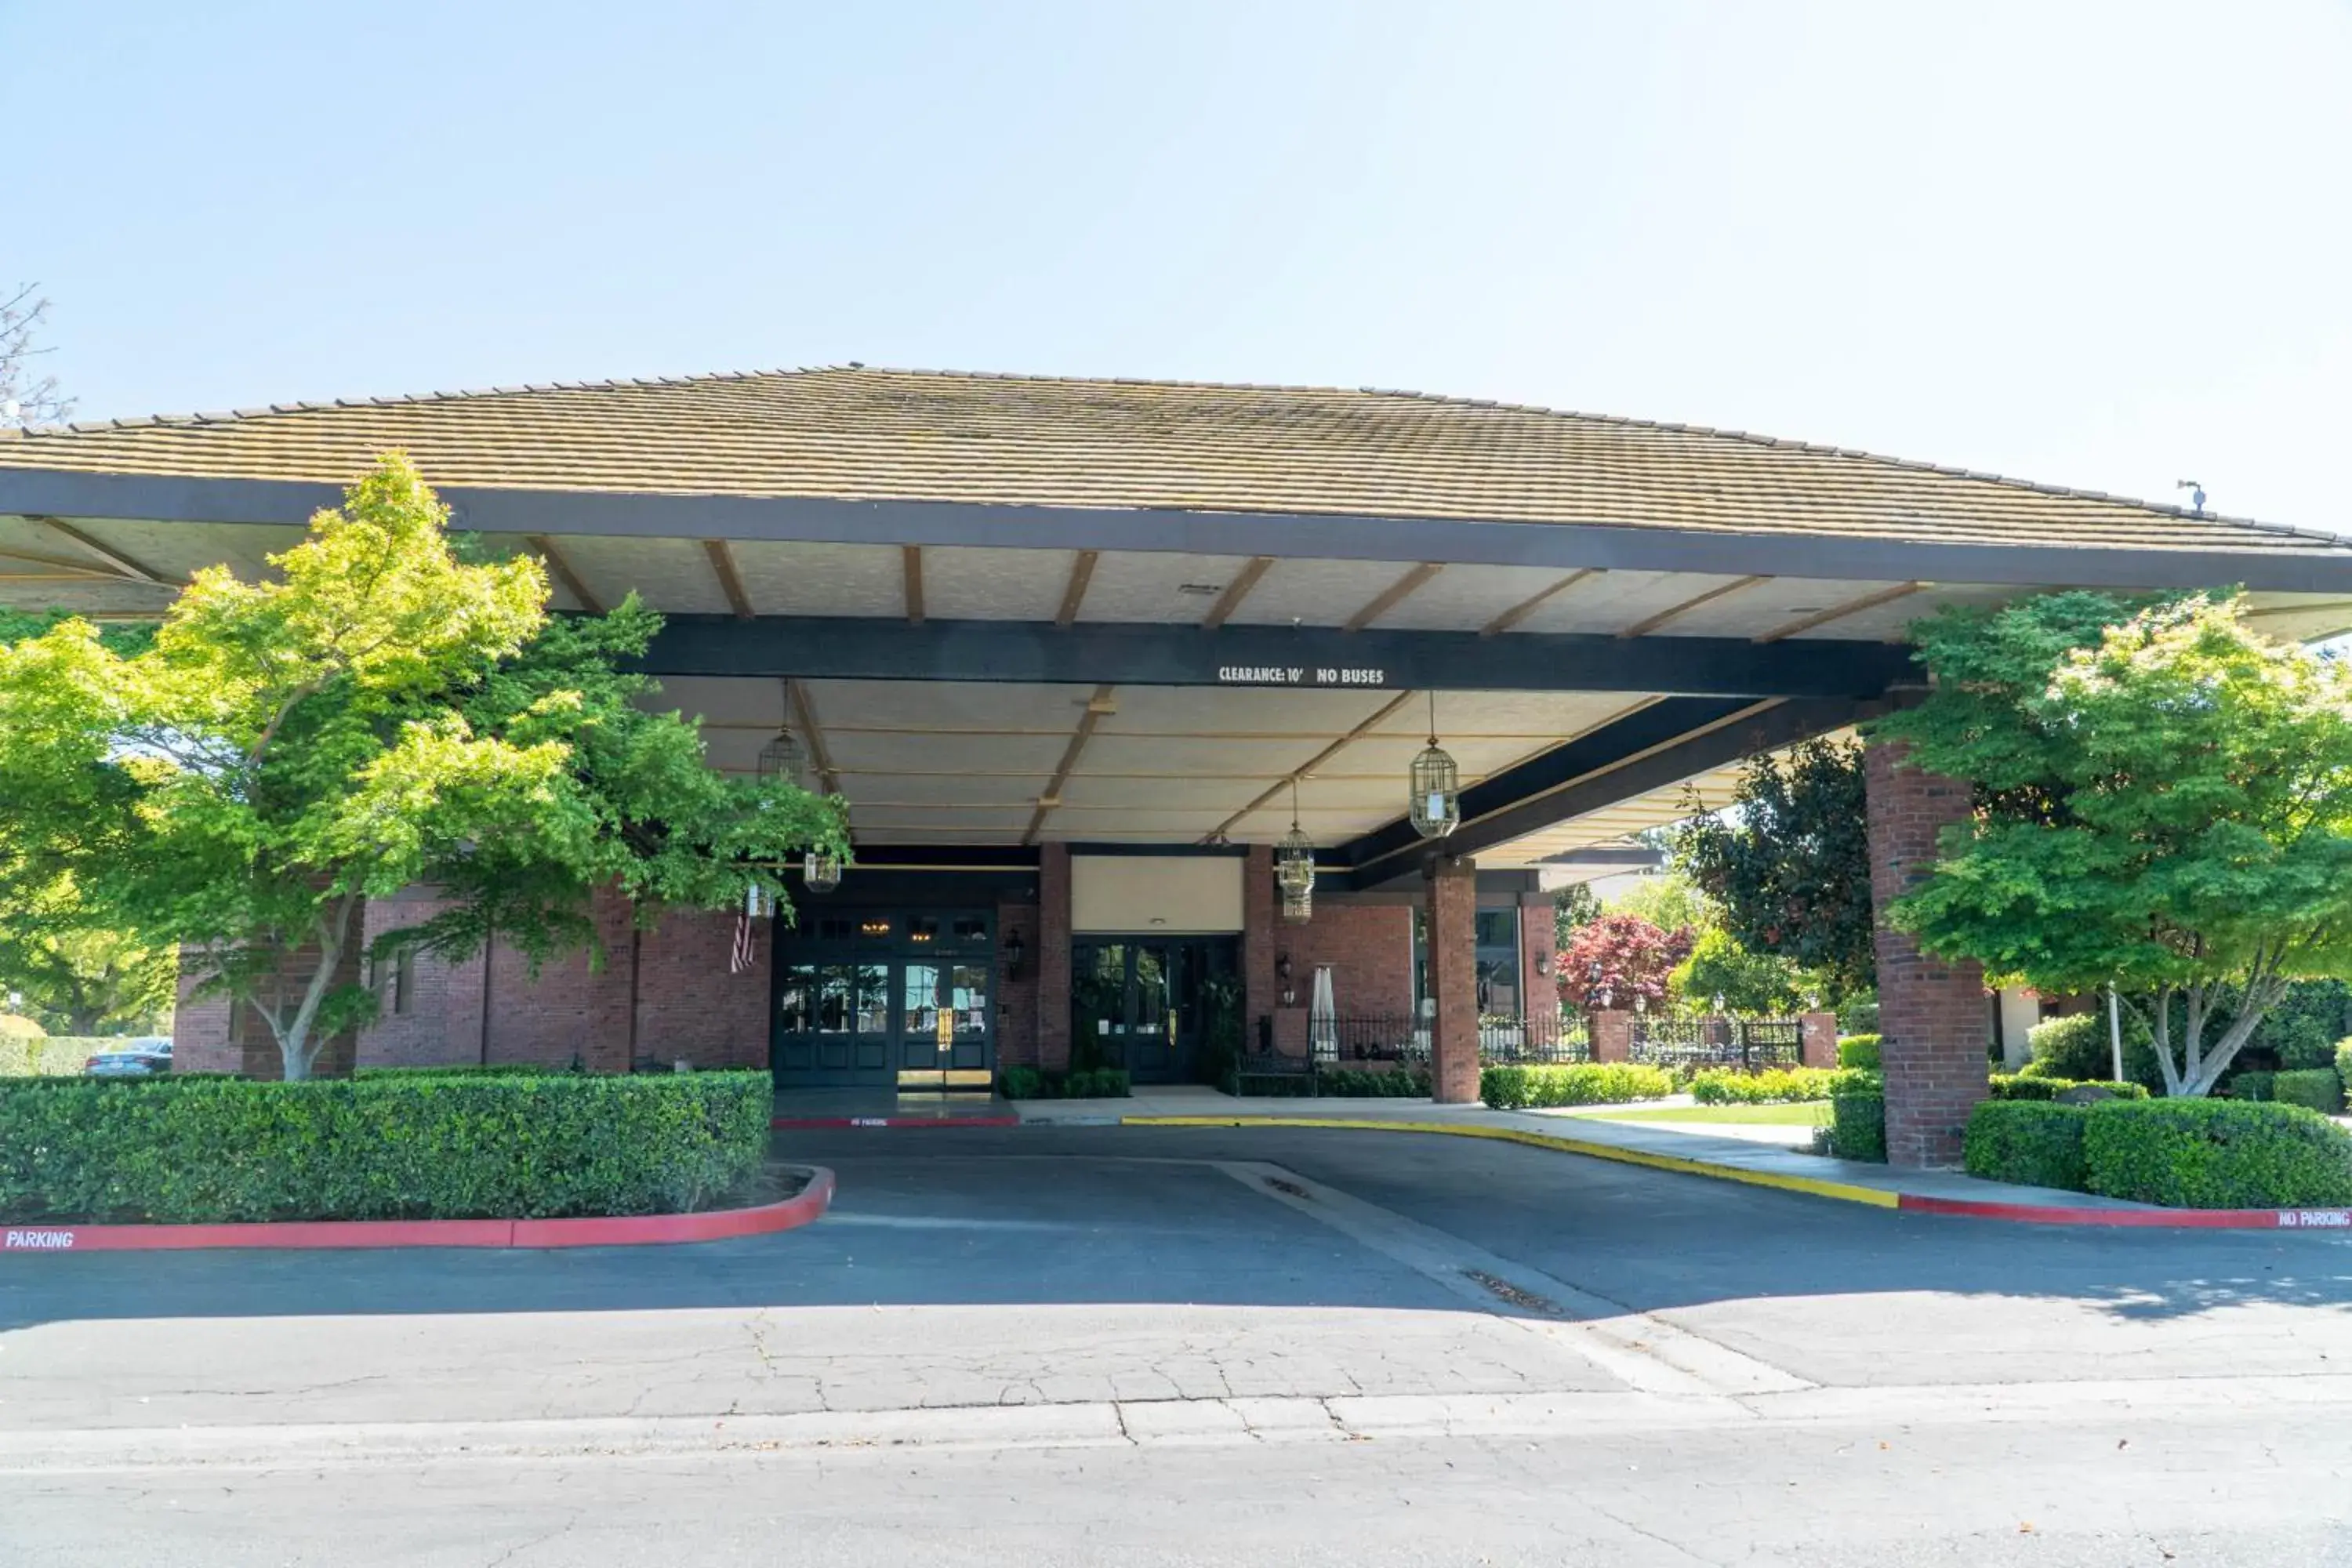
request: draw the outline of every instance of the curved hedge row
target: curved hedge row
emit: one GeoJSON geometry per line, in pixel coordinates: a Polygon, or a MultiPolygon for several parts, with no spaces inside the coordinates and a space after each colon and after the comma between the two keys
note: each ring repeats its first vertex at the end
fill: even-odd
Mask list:
{"type": "Polygon", "coordinates": [[[538,1217],[677,1212],[713,1206],[760,1172],[769,1141],[772,1084],[761,1072],[626,1076],[416,1073],[293,1084],[205,1078],[150,1080],[27,1080],[0,1085],[0,1215],[9,1220],[205,1222],[309,1219],[538,1217]]]}

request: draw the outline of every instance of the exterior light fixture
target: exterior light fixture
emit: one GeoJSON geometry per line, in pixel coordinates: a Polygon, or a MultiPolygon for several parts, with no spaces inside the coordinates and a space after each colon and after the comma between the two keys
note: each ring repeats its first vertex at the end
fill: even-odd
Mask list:
{"type": "Polygon", "coordinates": [[[1275,879],[1281,894],[1281,918],[1291,923],[1304,923],[1310,920],[1316,875],[1313,841],[1302,831],[1297,819],[1297,786],[1295,775],[1291,781],[1294,811],[1291,829],[1276,846],[1275,879]]]}
{"type": "Polygon", "coordinates": [[[1009,934],[1005,942],[1006,977],[1008,981],[1018,978],[1022,961],[1025,954],[1025,944],[1020,932],[1016,930],[1009,934]]]}
{"type": "Polygon", "coordinates": [[[772,919],[776,911],[776,897],[773,889],[762,883],[753,882],[747,889],[744,913],[749,920],[772,919]]]}
{"type": "Polygon", "coordinates": [[[1549,978],[1553,973],[1554,963],[1553,956],[1549,952],[1538,954],[1534,965],[1537,975],[1542,978],[1549,978]]]}
{"type": "Polygon", "coordinates": [[[1433,689],[1430,694],[1430,737],[1426,748],[1413,759],[1410,770],[1409,819],[1414,831],[1423,838],[1443,838],[1460,825],[1458,769],[1453,758],[1437,744],[1433,689]]]}
{"type": "Polygon", "coordinates": [[[803,776],[806,762],[806,751],[786,723],[761,749],[757,759],[757,776],[762,781],[779,780],[797,784],[803,776]]]}
{"type": "Polygon", "coordinates": [[[805,854],[803,865],[803,884],[811,893],[830,893],[839,886],[842,876],[842,859],[837,852],[812,846],[805,854]]]}

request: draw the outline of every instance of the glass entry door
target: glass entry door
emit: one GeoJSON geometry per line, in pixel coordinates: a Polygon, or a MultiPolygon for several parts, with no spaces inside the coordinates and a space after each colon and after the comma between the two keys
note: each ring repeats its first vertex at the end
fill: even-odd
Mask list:
{"type": "Polygon", "coordinates": [[[1237,942],[1232,937],[1087,937],[1073,946],[1073,1068],[1122,1067],[1137,1083],[1201,1081],[1203,1032],[1209,1017],[1204,985],[1213,976],[1234,972],[1237,942]]]}
{"type": "Polygon", "coordinates": [[[989,1048],[988,966],[981,963],[926,959],[906,961],[897,967],[900,1002],[895,1058],[897,1084],[902,1089],[981,1089],[992,1086],[989,1048]]]}
{"type": "Polygon", "coordinates": [[[993,921],[985,911],[875,910],[818,915],[802,929],[787,928],[778,933],[772,1063],[778,1089],[846,1088],[987,1091],[993,1087],[993,921]]]}

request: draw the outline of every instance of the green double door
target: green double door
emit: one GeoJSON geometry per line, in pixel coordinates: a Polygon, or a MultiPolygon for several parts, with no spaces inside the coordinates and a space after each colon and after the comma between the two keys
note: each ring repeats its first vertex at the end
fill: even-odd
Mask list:
{"type": "Polygon", "coordinates": [[[1073,948],[1073,1067],[1123,1067],[1137,1083],[1195,1082],[1203,1079],[1203,1049],[1214,982],[1235,973],[1238,940],[1233,937],[1087,936],[1077,939],[1073,948]]]}

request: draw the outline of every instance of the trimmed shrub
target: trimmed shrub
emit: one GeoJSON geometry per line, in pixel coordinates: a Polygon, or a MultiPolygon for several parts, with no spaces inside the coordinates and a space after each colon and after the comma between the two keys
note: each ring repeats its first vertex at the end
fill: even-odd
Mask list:
{"type": "Polygon", "coordinates": [[[2335,1064],[2340,1081],[2352,1086],[2352,1037],[2338,1042],[2335,1048],[2335,1064]]]}
{"type": "Polygon", "coordinates": [[[1125,1068],[1108,1067],[1079,1069],[1051,1075],[1031,1067],[1009,1067],[999,1071],[997,1092],[1006,1100],[1122,1098],[1130,1097],[1130,1077],[1125,1068]]]}
{"type": "Polygon", "coordinates": [[[2084,1149],[2090,1191],[2121,1198],[2187,1208],[2253,1208],[2352,1205],[2352,1135],[2314,1110],[2296,1106],[2195,1099],[2162,1100],[2098,1104],[2086,1108],[2084,1149]]]}
{"type": "Polygon", "coordinates": [[[1839,1159],[1885,1163],[1886,1158],[1884,1100],[1875,1094],[1843,1093],[1832,1097],[1832,1112],[1828,1139],[1828,1152],[1839,1159]]]}
{"type": "Polygon", "coordinates": [[[761,1171],[769,1142],[772,1089],[767,1073],[715,1072],[677,1075],[445,1076],[283,1083],[211,1078],[0,1084],[0,1215],[14,1220],[74,1219],[182,1223],[310,1219],[541,1217],[686,1211],[715,1205],[761,1171]]]}
{"type": "Polygon", "coordinates": [[[2074,1191],[2087,1191],[2084,1135],[2090,1107],[1996,1099],[1975,1106],[1964,1137],[1964,1167],[1969,1174],[1990,1180],[2074,1191]]]}
{"type": "MultiPolygon", "coordinates": [[[[2023,1070],[2025,1074],[2079,1081],[2108,1081],[2115,1067],[2107,1017],[2103,1010],[2053,1018],[2032,1028],[2028,1037],[2032,1060],[2023,1070]]],[[[2147,1026],[2127,1015],[2123,1020],[2124,1079],[2152,1089],[2159,1087],[2163,1079],[2147,1026]]]]}
{"type": "Polygon", "coordinates": [[[2279,1071],[2273,1079],[2272,1097],[2277,1103],[2305,1107],[2328,1116],[2343,1112],[2346,1103],[2343,1085],[2333,1067],[2279,1071]]]}
{"type": "Polygon", "coordinates": [[[1319,1093],[1327,1096],[1362,1098],[1428,1098],[1433,1091],[1429,1070],[1418,1068],[1397,1068],[1385,1069],[1337,1068],[1322,1070],[1316,1084],[1319,1093]]]}
{"type": "Polygon", "coordinates": [[[1881,1068],[1881,1035],[1874,1033],[1846,1036],[1838,1041],[1837,1056],[1840,1068],[1876,1070],[1881,1068]]]}
{"type": "Polygon", "coordinates": [[[2238,1100],[2252,1102],[2270,1102],[2274,1097],[2274,1083],[2277,1074],[2270,1070],[2259,1069],[2242,1069],[2231,1074],[2227,1082],[2230,1096],[2238,1100]]]}
{"type": "Polygon", "coordinates": [[[1988,1080],[1993,1100],[2014,1101],[2053,1101],[2070,1089],[2084,1087],[2101,1088],[2118,1099],[2147,1099],[2148,1091],[2142,1085],[2108,1080],[2073,1080],[2028,1073],[2014,1075],[1993,1074],[1988,1080]]]}
{"type": "Polygon", "coordinates": [[[1664,1098],[1674,1092],[1671,1076],[1663,1068],[1629,1062],[1555,1066],[1487,1067],[1480,1074],[1480,1099],[1491,1108],[1506,1110],[1541,1107],[1619,1103],[1664,1098]]]}
{"type": "Polygon", "coordinates": [[[353,1076],[358,1079],[440,1078],[536,1077],[574,1074],[578,1068],[530,1063],[474,1064],[457,1063],[424,1066],[378,1066],[358,1068],[353,1076]]]}
{"type": "Polygon", "coordinates": [[[1837,1073],[1830,1069],[1800,1068],[1770,1070],[1751,1074],[1724,1068],[1703,1070],[1694,1075],[1689,1090],[1699,1104],[1767,1104],[1818,1100],[1827,1098],[1837,1073]]]}

